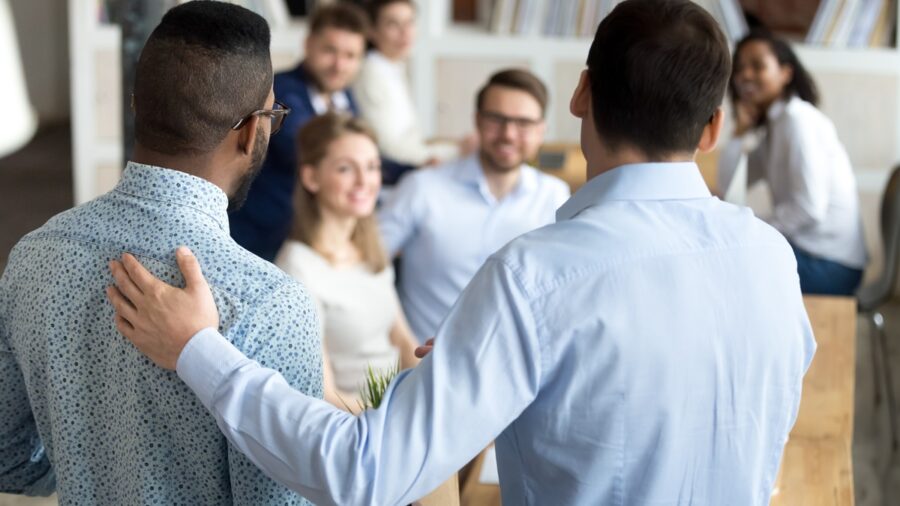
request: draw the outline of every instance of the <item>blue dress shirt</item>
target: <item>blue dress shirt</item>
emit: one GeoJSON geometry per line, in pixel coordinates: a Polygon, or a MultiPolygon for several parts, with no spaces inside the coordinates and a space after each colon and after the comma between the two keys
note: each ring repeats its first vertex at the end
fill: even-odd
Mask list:
{"type": "Polygon", "coordinates": [[[379,409],[354,417],[295,391],[277,374],[244,357],[211,329],[201,331],[188,343],[177,364],[178,373],[213,413],[226,436],[272,476],[320,504],[404,504],[430,491],[495,439],[504,505],[767,505],[784,446],[798,410],[802,380],[816,347],[801,297],[793,255],[782,235],[746,210],[711,197],[694,163],[626,165],[593,178],[558,211],[558,222],[520,237],[491,257],[467,287],[440,328],[434,350],[416,368],[402,373],[391,385],[379,409]]]}
{"type": "Polygon", "coordinates": [[[55,471],[60,504],[66,505],[265,505],[306,504],[301,497],[271,480],[225,440],[213,419],[175,374],[155,367],[118,333],[113,322],[113,309],[105,299],[104,288],[112,282],[107,263],[129,250],[156,274],[174,284],[181,281],[172,253],[178,245],[188,245],[196,252],[216,298],[223,334],[247,355],[282,372],[288,383],[311,396],[321,396],[321,361],[317,322],[311,301],[301,287],[275,267],[239,247],[228,235],[227,196],[213,184],[181,172],[129,163],[117,188],[100,198],[59,215],[20,241],[13,251],[0,283],[0,492],[47,494],[55,490],[51,472],[55,471]]]}
{"type": "Polygon", "coordinates": [[[398,289],[403,309],[413,332],[421,342],[432,337],[461,292],[488,257],[517,236],[552,222],[556,211],[570,195],[568,186],[560,179],[544,174],[532,167],[523,164],[519,182],[512,192],[498,201],[490,191],[477,154],[447,163],[435,169],[417,171],[406,176],[379,212],[379,224],[386,248],[392,257],[402,251],[398,289]]]}
{"type": "MultiPolygon", "coordinates": [[[[313,101],[314,85],[304,66],[300,64],[292,70],[274,75],[273,89],[275,97],[290,108],[291,112],[285,119],[281,131],[270,137],[266,158],[249,191],[244,206],[230,214],[230,233],[237,243],[264,259],[273,262],[278,251],[288,235],[293,218],[293,199],[298,173],[296,143],[297,133],[307,122],[322,112],[317,111],[313,101]]],[[[349,113],[356,116],[358,111],[350,89],[339,92],[346,95],[349,113]]]]}

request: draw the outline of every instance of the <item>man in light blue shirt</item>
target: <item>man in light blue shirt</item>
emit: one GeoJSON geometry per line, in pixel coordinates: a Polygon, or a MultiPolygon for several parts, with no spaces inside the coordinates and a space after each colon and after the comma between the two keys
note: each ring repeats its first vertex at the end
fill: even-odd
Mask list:
{"type": "Polygon", "coordinates": [[[527,70],[511,69],[495,73],[479,92],[476,101],[476,123],[481,143],[478,153],[448,163],[440,167],[408,174],[391,194],[379,214],[379,223],[386,248],[391,256],[402,254],[399,276],[399,296],[411,329],[421,342],[432,336],[458,296],[487,258],[516,236],[552,222],[555,212],[569,196],[569,189],[562,180],[542,173],[524,162],[535,157],[543,139],[547,92],[542,82],[527,70]]]}
{"type": "Polygon", "coordinates": [[[125,251],[135,252],[156,273],[173,283],[180,279],[171,251],[179,244],[189,244],[203,261],[222,317],[220,331],[245,354],[282,372],[289,384],[314,397],[321,396],[321,360],[317,321],[308,294],[281,271],[238,246],[229,236],[227,213],[230,194],[235,203],[258,167],[271,131],[276,129],[285,111],[273,112],[272,73],[269,52],[269,29],[264,19],[246,9],[220,2],[191,2],[170,10],[150,37],[138,63],[134,99],[136,118],[135,161],[128,164],[118,185],[110,193],[57,216],[16,244],[0,283],[0,492],[46,495],[56,490],[62,505],[269,505],[308,504],[302,497],[267,477],[223,437],[214,420],[177,376],[154,366],[117,334],[112,309],[99,294],[110,281],[107,263],[125,251]]]}
{"type": "Polygon", "coordinates": [[[728,43],[710,14],[688,0],[625,0],[600,25],[569,109],[582,120],[582,145],[587,158],[589,181],[557,212],[557,222],[520,237],[489,258],[463,293],[438,331],[433,351],[414,369],[403,373],[392,383],[379,408],[354,417],[291,389],[278,374],[243,356],[213,330],[217,321],[198,266],[186,262],[187,291],[163,285],[129,257],[112,267],[119,289],[108,292],[124,322],[119,329],[160,366],[174,368],[216,417],[223,432],[269,474],[320,504],[403,504],[433,488],[495,438],[503,504],[630,505],[768,505],[786,439],[798,413],[802,381],[815,349],[790,247],[779,233],[746,210],[712,198],[692,160],[697,150],[713,149],[723,122],[721,103],[730,70],[728,43]]]}

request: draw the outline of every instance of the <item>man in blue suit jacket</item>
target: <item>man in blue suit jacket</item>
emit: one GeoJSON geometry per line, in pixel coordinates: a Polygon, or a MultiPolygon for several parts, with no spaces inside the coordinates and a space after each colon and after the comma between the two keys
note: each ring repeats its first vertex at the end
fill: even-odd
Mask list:
{"type": "Polygon", "coordinates": [[[368,28],[367,18],[361,9],[351,4],[337,3],[317,8],[310,20],[310,30],[305,43],[305,57],[298,67],[275,75],[273,84],[275,97],[291,109],[280,132],[271,137],[265,162],[251,188],[244,206],[229,216],[231,236],[243,247],[266,260],[273,261],[279,249],[289,233],[293,212],[293,194],[297,177],[297,158],[295,139],[298,130],[310,119],[331,110],[343,111],[356,116],[358,111],[348,86],[357,74],[365,52],[365,34],[368,28]]]}

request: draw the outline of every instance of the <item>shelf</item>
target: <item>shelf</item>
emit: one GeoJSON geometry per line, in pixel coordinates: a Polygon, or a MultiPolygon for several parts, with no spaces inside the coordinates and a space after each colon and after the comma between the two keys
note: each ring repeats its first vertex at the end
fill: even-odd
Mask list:
{"type": "MultiPolygon", "coordinates": [[[[531,59],[545,55],[558,59],[581,60],[585,58],[592,42],[591,38],[575,38],[551,37],[535,35],[525,36],[494,34],[476,25],[455,24],[444,30],[442,34],[423,37],[423,43],[428,45],[428,53],[440,56],[471,56],[523,58],[531,59]]],[[[900,51],[894,48],[835,48],[794,43],[794,46],[802,62],[812,69],[840,69],[870,73],[896,74],[900,68],[900,51]]]]}
{"type": "Polygon", "coordinates": [[[795,48],[801,61],[809,69],[818,71],[823,70],[841,70],[877,74],[887,74],[896,75],[900,69],[900,51],[893,48],[836,48],[796,44],[795,48]]]}
{"type": "Polygon", "coordinates": [[[571,55],[571,59],[580,60],[584,59],[591,44],[591,38],[564,38],[560,37],[501,35],[491,33],[478,26],[454,25],[436,36],[424,36],[422,42],[429,46],[429,52],[436,55],[457,56],[480,55],[488,56],[531,57],[537,54],[550,54],[556,56],[571,55]]]}

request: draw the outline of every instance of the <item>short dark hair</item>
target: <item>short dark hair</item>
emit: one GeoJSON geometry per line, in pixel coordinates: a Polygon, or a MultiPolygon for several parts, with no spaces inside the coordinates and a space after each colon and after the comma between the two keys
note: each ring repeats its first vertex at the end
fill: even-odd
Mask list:
{"type": "Polygon", "coordinates": [[[148,149],[172,155],[199,154],[211,151],[227,136],[231,127],[244,116],[264,106],[272,87],[273,75],[269,49],[270,33],[268,25],[262,17],[242,7],[218,1],[192,1],[175,7],[168,11],[150,36],[141,53],[136,70],[134,96],[136,141],[148,149]]]}
{"type": "Polygon", "coordinates": [[[370,0],[365,2],[365,8],[372,26],[376,25],[382,10],[389,5],[396,3],[402,3],[410,5],[414,10],[416,7],[415,3],[411,0],[370,0]]]}
{"type": "MultiPolygon", "coordinates": [[[[760,41],[767,44],[780,65],[789,65],[792,69],[792,79],[785,87],[784,94],[785,98],[795,95],[817,107],[820,98],[818,89],[813,78],[803,65],[788,43],[764,28],[756,28],[737,43],[734,53],[734,62],[737,62],[738,54],[745,45],[751,42],[760,41]]],[[[729,83],[729,96],[734,107],[738,97],[737,89],[734,82],[737,69],[735,65],[729,83]]]]}
{"type": "Polygon", "coordinates": [[[626,145],[634,146],[651,159],[659,159],[671,154],[694,151],[705,127],[722,102],[730,73],[730,56],[726,38],[711,15],[698,5],[688,0],[627,0],[618,5],[599,25],[587,59],[594,123],[605,144],[613,150],[626,145]]]}
{"type": "Polygon", "coordinates": [[[323,5],[316,8],[311,15],[309,21],[309,34],[312,35],[318,34],[325,29],[332,28],[353,33],[359,34],[366,37],[369,30],[369,24],[366,12],[361,8],[353,4],[342,2],[323,5]]]}
{"type": "Polygon", "coordinates": [[[478,92],[476,96],[476,110],[481,111],[487,92],[491,87],[498,86],[511,88],[525,92],[532,96],[540,105],[543,117],[545,114],[548,101],[548,92],[546,87],[540,79],[528,70],[520,69],[506,69],[493,74],[488,81],[478,92]]]}

